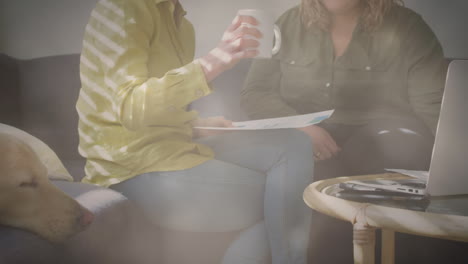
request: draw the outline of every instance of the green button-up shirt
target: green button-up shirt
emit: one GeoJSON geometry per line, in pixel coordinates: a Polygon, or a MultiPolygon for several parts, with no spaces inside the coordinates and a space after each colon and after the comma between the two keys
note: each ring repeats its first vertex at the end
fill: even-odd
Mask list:
{"type": "Polygon", "coordinates": [[[385,118],[421,118],[434,133],[437,125],[446,72],[446,64],[441,47],[436,37],[428,26],[418,14],[404,7],[396,7],[387,15],[379,28],[371,33],[364,30],[359,22],[353,33],[351,41],[344,54],[335,60],[333,44],[329,33],[316,28],[307,29],[301,22],[298,6],[282,14],[277,23],[282,32],[282,48],[272,59],[260,59],[254,60],[242,93],[242,105],[251,118],[266,118],[302,114],[332,109],[336,110],[334,114],[327,122],[346,124],[364,124],[372,119],[385,118]]]}

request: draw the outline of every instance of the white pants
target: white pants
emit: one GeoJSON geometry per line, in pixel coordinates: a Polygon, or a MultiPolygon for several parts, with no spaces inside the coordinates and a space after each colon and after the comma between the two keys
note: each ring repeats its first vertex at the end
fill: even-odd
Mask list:
{"type": "Polygon", "coordinates": [[[304,133],[295,129],[277,130],[252,131],[233,132],[205,138],[198,141],[209,146],[215,151],[215,158],[196,167],[180,171],[145,173],[110,188],[119,191],[142,207],[154,223],[164,228],[191,231],[217,232],[239,230],[245,229],[226,252],[223,264],[242,264],[265,263],[271,257],[273,264],[307,264],[307,252],[312,210],[306,206],[302,198],[303,190],[312,182],[313,166],[313,153],[311,141],[304,133]]]}

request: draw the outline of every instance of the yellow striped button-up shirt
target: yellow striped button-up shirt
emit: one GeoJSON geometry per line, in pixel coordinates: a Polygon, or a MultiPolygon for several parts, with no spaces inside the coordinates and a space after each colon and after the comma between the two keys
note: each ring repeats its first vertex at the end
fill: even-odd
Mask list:
{"type": "Polygon", "coordinates": [[[212,158],[214,153],[208,147],[192,142],[192,130],[190,122],[197,118],[197,112],[187,110],[187,106],[193,101],[212,92],[199,65],[193,62],[195,41],[193,26],[184,18],[185,12],[180,4],[175,5],[169,0],[100,0],[92,12],[85,31],[80,68],[82,86],[76,107],[79,115],[79,153],[87,159],[84,182],[91,183],[107,187],[146,172],[180,170],[195,166],[212,158]]]}

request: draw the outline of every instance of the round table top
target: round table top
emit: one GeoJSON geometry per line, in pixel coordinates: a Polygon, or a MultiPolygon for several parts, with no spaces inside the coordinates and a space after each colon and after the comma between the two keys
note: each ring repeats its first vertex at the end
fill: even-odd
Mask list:
{"type": "Polygon", "coordinates": [[[369,226],[406,233],[468,242],[468,195],[439,197],[431,197],[430,201],[427,207],[424,211],[419,211],[368,202],[359,202],[338,198],[330,194],[331,187],[340,183],[351,180],[384,179],[392,179],[407,178],[409,177],[396,173],[385,173],[381,174],[359,176],[334,178],[315,182],[311,184],[305,189],[303,197],[306,204],[310,207],[322,213],[350,222],[354,224],[358,222],[369,226]]]}

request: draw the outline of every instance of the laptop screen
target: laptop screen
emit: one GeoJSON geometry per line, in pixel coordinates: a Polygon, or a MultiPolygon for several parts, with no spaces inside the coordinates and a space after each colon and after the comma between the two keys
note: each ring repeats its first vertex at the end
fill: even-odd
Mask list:
{"type": "Polygon", "coordinates": [[[464,194],[468,194],[468,60],[454,60],[449,65],[441,109],[432,156],[427,187],[427,193],[433,196],[464,194]]]}

